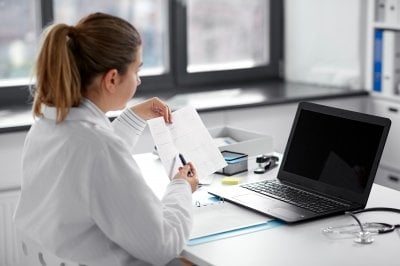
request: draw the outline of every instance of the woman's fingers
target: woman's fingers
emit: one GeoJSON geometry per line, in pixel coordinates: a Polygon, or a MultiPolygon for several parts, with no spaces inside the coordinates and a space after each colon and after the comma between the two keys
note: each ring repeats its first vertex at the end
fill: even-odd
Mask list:
{"type": "Polygon", "coordinates": [[[170,123],[172,123],[172,114],[170,109],[169,106],[156,97],[152,99],[152,108],[151,106],[152,111],[159,115],[164,117],[165,122],[170,123]]]}

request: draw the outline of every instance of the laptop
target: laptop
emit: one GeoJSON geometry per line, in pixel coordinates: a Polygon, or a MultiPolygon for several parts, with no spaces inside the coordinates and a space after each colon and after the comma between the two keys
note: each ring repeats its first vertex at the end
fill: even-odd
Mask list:
{"type": "Polygon", "coordinates": [[[319,218],[364,208],[367,202],[390,127],[391,121],[385,118],[308,102],[300,102],[298,107],[276,180],[266,180],[234,186],[210,188],[209,193],[234,203],[290,223],[319,218]]]}

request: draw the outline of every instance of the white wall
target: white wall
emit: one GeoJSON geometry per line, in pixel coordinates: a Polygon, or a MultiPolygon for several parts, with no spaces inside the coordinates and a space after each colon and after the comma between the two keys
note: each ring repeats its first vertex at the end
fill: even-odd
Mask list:
{"type": "Polygon", "coordinates": [[[364,88],[364,71],[366,19],[366,0],[285,0],[285,32],[284,39],[285,45],[284,49],[285,57],[285,80],[292,81],[329,85],[348,86],[355,88],[364,88]]]}
{"type": "Polygon", "coordinates": [[[14,188],[20,186],[21,174],[21,158],[24,140],[27,132],[14,132],[12,133],[1,133],[0,136],[0,190],[14,188]]]}

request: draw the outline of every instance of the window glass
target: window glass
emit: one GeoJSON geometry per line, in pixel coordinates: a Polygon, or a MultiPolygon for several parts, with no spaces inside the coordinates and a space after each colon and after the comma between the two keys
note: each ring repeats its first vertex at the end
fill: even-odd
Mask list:
{"type": "Polygon", "coordinates": [[[36,1],[32,0],[0,0],[0,84],[5,86],[10,85],[15,85],[28,82],[31,77],[33,64],[35,56],[35,50],[37,39],[37,34],[36,30],[37,20],[35,13],[36,9],[35,5],[36,1]]]}
{"type": "Polygon", "coordinates": [[[187,70],[189,73],[206,71],[219,70],[239,69],[267,65],[269,61],[269,1],[265,0],[194,0],[187,0],[187,19],[188,63],[187,70]]]}
{"type": "Polygon", "coordinates": [[[54,16],[55,22],[61,22],[71,24],[76,24],[81,17],[94,12],[102,12],[107,13],[121,17],[132,23],[138,30],[141,34],[143,41],[143,60],[144,64],[141,71],[140,75],[155,75],[168,72],[168,56],[167,52],[168,48],[168,17],[168,1],[162,0],[96,0],[95,2],[87,0],[71,0],[67,1],[61,0],[54,0],[54,16]]]}

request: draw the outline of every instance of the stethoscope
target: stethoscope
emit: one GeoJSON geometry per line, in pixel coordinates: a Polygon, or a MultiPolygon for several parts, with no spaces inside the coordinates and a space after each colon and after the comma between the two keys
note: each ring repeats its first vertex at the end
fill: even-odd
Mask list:
{"type": "Polygon", "coordinates": [[[362,223],[356,215],[357,214],[365,212],[379,211],[400,213],[400,209],[383,207],[376,207],[372,208],[368,208],[350,212],[346,212],[345,214],[350,216],[356,220],[357,224],[346,225],[336,226],[332,226],[322,229],[322,232],[327,235],[350,235],[355,236],[354,242],[361,244],[371,244],[374,240],[371,236],[378,234],[386,234],[394,231],[395,229],[400,228],[400,224],[392,224],[380,222],[376,222],[362,223]]]}
{"type": "MultiPolygon", "coordinates": [[[[350,213],[354,215],[359,213],[376,211],[391,212],[400,213],[400,209],[383,207],[376,207],[372,208],[368,208],[355,211],[351,212],[350,213]]],[[[379,224],[383,226],[384,228],[378,230],[378,234],[383,234],[393,232],[395,229],[400,228],[400,224],[393,224],[383,223],[379,222],[374,224],[379,224]]],[[[353,218],[356,217],[355,215],[353,218]]]]}

